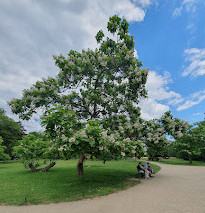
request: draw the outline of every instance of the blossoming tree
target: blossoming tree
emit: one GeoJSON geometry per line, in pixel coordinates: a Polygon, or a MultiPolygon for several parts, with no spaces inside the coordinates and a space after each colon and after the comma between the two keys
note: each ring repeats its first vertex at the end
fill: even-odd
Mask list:
{"type": "Polygon", "coordinates": [[[77,167],[79,176],[83,174],[83,161],[86,153],[91,153],[96,155],[100,154],[105,157],[109,154],[117,156],[119,154],[123,156],[132,151],[128,147],[133,147],[132,153],[135,154],[137,150],[140,150],[139,141],[126,138],[126,134],[119,134],[119,124],[121,121],[128,120],[132,122],[140,115],[140,109],[137,105],[140,97],[146,97],[145,83],[147,82],[148,69],[141,69],[142,64],[138,59],[134,57],[134,38],[128,34],[128,23],[117,16],[113,16],[109,20],[107,27],[110,37],[106,38],[102,30],[97,33],[96,40],[99,44],[99,48],[94,51],[89,49],[79,52],[71,50],[66,57],[62,55],[58,56],[53,56],[56,64],[60,69],[59,74],[54,78],[50,78],[39,81],[29,89],[23,91],[23,97],[20,99],[14,99],[9,103],[14,113],[18,114],[21,119],[30,119],[33,114],[39,109],[43,110],[44,114],[43,118],[48,134],[52,137],[54,142],[59,139],[64,142],[69,141],[70,150],[78,150],[80,154],[80,159],[77,167]],[[67,118],[65,118],[58,106],[65,106],[66,114],[67,118]],[[53,118],[59,113],[62,116],[58,124],[53,118]],[[67,124],[68,118],[72,118],[73,123],[67,124]],[[48,110],[55,108],[52,112],[48,110]],[[66,122],[62,123],[64,117],[66,122]],[[94,153],[94,149],[99,150],[94,153]],[[53,106],[56,104],[57,108],[53,106]]]}
{"type": "Polygon", "coordinates": [[[189,127],[189,126],[188,122],[172,116],[171,111],[167,111],[160,119],[154,119],[146,122],[144,131],[145,143],[147,147],[147,155],[149,156],[150,160],[158,160],[158,157],[162,157],[164,154],[167,144],[171,141],[167,140],[167,136],[171,137],[175,140],[179,139],[180,138],[185,134],[189,127]]]}

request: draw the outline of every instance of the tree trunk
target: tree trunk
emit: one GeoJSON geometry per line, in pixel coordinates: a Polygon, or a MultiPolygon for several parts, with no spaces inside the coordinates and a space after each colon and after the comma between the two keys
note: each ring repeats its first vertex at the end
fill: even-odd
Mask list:
{"type": "Polygon", "coordinates": [[[29,165],[29,169],[30,168],[32,172],[37,172],[37,170],[33,165],[31,162],[29,165]]]}
{"type": "Polygon", "coordinates": [[[193,156],[189,155],[189,164],[192,164],[192,157],[193,156]]]}
{"type": "Polygon", "coordinates": [[[77,165],[77,176],[83,176],[84,174],[83,166],[83,162],[85,158],[84,154],[81,154],[77,165]]]}
{"type": "Polygon", "coordinates": [[[42,172],[47,172],[50,168],[54,167],[56,163],[54,162],[51,163],[47,166],[41,169],[42,172]]]}

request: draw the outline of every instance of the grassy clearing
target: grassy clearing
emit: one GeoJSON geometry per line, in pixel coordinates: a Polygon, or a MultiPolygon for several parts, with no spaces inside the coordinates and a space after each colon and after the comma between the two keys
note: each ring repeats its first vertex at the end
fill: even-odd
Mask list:
{"type": "MultiPolygon", "coordinates": [[[[89,198],[106,195],[117,191],[122,190],[139,183],[139,179],[132,179],[130,178],[136,176],[137,172],[136,168],[137,162],[133,160],[129,160],[111,161],[104,164],[100,161],[93,161],[91,168],[88,168],[88,162],[85,163],[85,175],[82,177],[76,177],[76,168],[77,160],[71,160],[67,161],[59,160],[56,166],[46,173],[32,173],[28,170],[26,170],[20,162],[0,163],[0,205],[25,205],[25,197],[29,205],[30,204],[51,203],[63,201],[68,201],[79,200],[85,198],[89,198]]],[[[154,170],[155,172],[159,171],[160,167],[153,165],[154,170]]]]}
{"type": "Polygon", "coordinates": [[[195,166],[205,166],[205,162],[199,161],[193,161],[192,164],[189,164],[189,161],[187,161],[180,159],[160,159],[158,162],[166,164],[179,165],[195,166]]]}

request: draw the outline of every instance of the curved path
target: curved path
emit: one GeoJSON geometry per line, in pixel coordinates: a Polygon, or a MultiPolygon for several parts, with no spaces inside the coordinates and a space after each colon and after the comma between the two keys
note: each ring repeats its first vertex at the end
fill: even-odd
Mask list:
{"type": "Polygon", "coordinates": [[[205,167],[178,166],[161,164],[160,165],[162,169],[154,178],[146,180],[142,180],[142,183],[127,190],[112,194],[105,197],[101,197],[79,201],[65,203],[31,206],[0,206],[0,213],[81,213],[79,212],[88,213],[130,213],[132,212],[149,213],[205,213],[205,167]]]}

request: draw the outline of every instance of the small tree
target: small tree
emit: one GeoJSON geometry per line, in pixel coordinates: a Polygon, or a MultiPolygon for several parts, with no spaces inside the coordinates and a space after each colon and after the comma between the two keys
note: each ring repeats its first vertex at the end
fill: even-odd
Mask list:
{"type": "Polygon", "coordinates": [[[58,154],[58,149],[54,146],[51,145],[49,141],[44,140],[31,134],[28,135],[23,137],[23,139],[21,140],[19,145],[14,147],[14,151],[15,155],[19,157],[26,168],[30,168],[32,172],[36,172],[38,167],[46,163],[47,159],[48,160],[50,161],[49,165],[42,169],[40,170],[46,172],[56,164],[54,160],[57,158],[58,154]]]}

